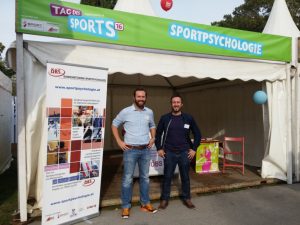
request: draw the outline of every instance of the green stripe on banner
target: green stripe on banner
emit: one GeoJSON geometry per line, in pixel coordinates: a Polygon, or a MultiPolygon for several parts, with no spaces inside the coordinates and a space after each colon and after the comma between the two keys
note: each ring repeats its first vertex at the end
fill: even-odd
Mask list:
{"type": "Polygon", "coordinates": [[[64,38],[139,47],[157,49],[213,55],[236,57],[257,59],[290,62],[291,60],[291,37],[286,37],[259,33],[211,26],[146,16],[130,13],[89,6],[54,0],[19,0],[17,3],[17,14],[16,31],[22,33],[64,38]]]}

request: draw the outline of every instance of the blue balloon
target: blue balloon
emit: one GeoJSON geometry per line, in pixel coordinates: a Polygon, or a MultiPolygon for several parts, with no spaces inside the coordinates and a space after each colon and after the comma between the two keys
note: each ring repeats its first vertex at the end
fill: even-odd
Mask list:
{"type": "Polygon", "coordinates": [[[263,91],[256,91],[253,96],[253,101],[257,104],[264,104],[267,100],[267,94],[263,91]]]}

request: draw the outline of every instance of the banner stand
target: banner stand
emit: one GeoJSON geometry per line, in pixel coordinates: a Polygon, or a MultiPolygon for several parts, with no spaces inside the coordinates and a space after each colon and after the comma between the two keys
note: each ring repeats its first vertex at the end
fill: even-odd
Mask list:
{"type": "Polygon", "coordinates": [[[42,155],[46,158],[46,162],[44,166],[43,177],[42,220],[42,224],[52,225],[63,224],[72,224],[76,221],[80,221],[84,218],[88,218],[97,216],[99,212],[99,202],[101,186],[106,110],[108,68],[47,61],[47,67],[46,110],[44,131],[43,136],[44,141],[42,155]]]}

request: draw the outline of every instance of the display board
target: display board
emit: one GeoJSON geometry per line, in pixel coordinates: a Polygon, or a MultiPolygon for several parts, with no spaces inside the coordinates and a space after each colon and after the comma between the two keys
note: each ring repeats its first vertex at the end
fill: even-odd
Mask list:
{"type": "Polygon", "coordinates": [[[204,173],[219,172],[219,164],[218,166],[219,159],[218,161],[219,153],[219,141],[217,140],[202,140],[200,145],[197,149],[196,156],[196,173],[204,173]]]}
{"type": "Polygon", "coordinates": [[[47,128],[46,136],[47,144],[45,147],[46,163],[44,167],[44,179],[42,217],[42,224],[60,224],[76,220],[80,218],[98,214],[99,206],[102,166],[106,110],[107,84],[107,69],[87,67],[83,66],[53,63],[47,63],[47,85],[46,106],[47,114],[46,118],[47,128]]]}

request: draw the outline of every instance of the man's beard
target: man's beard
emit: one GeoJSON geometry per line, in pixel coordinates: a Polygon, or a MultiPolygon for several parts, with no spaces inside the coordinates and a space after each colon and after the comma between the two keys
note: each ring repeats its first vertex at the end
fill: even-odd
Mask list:
{"type": "Polygon", "coordinates": [[[173,108],[172,106],[172,111],[173,113],[177,113],[181,111],[181,107],[179,107],[173,108]]]}
{"type": "Polygon", "coordinates": [[[142,109],[143,107],[144,109],[145,101],[141,100],[137,101],[136,99],[135,101],[135,105],[140,108],[142,109]]]}

